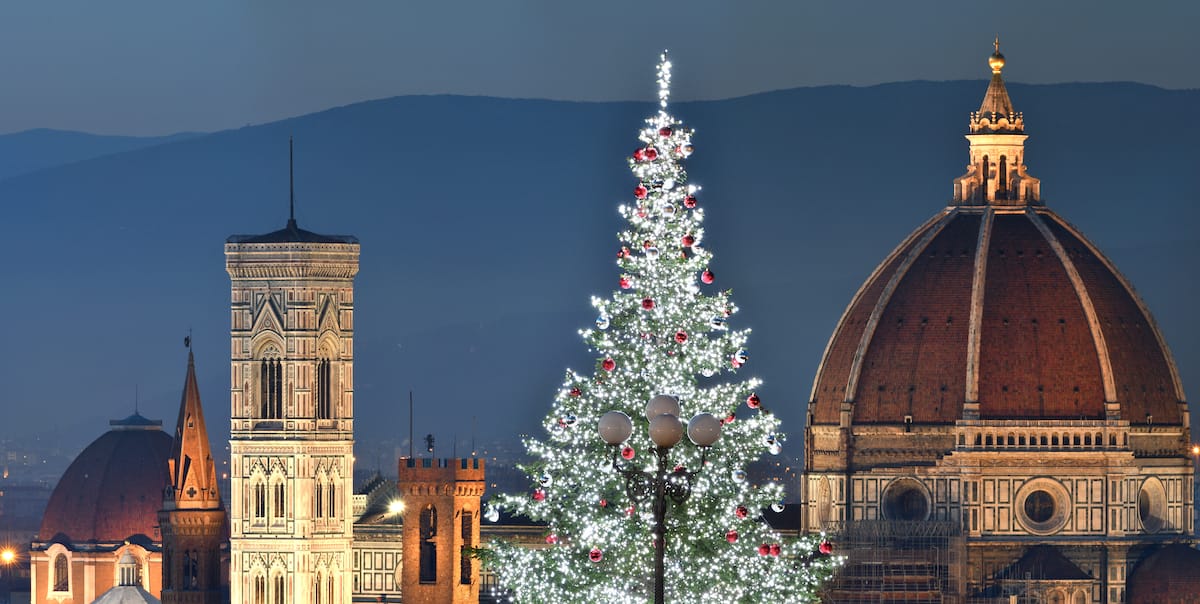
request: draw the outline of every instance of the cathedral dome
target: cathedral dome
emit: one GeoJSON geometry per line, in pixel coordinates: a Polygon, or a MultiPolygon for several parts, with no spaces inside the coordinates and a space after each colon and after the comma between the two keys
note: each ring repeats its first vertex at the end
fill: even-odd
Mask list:
{"type": "Polygon", "coordinates": [[[951,206],[917,229],[873,272],[850,303],[831,338],[815,380],[810,407],[814,424],[839,424],[843,402],[850,402],[854,424],[947,424],[962,419],[1104,419],[1116,415],[1132,423],[1182,425],[1184,396],[1172,358],[1149,312],[1128,283],[1098,249],[1058,215],[1040,205],[1002,210],[984,206],[951,206]]]}
{"type": "Polygon", "coordinates": [[[78,455],[61,478],[46,507],[39,535],[41,541],[89,542],[122,542],[139,534],[157,542],[157,512],[162,506],[164,489],[171,484],[167,469],[172,445],[172,437],[161,429],[161,421],[149,420],[136,413],[126,419],[111,421],[112,429],[93,442],[78,455]]]}

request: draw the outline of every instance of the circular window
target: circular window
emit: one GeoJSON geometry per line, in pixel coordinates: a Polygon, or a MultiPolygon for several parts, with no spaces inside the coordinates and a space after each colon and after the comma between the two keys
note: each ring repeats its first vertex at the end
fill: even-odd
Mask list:
{"type": "Polygon", "coordinates": [[[1165,513],[1166,503],[1165,491],[1160,480],[1152,476],[1145,480],[1139,491],[1138,498],[1138,513],[1144,532],[1155,533],[1162,529],[1165,524],[1165,513]]]}
{"type": "Polygon", "coordinates": [[[1047,492],[1043,490],[1038,490],[1029,494],[1025,499],[1024,507],[1026,516],[1035,522],[1042,523],[1049,521],[1053,517],[1055,508],[1054,498],[1047,492]]]}
{"type": "Polygon", "coordinates": [[[927,519],[929,515],[930,505],[928,493],[924,486],[919,481],[908,478],[894,480],[885,490],[882,502],[882,509],[884,517],[889,520],[918,521],[927,519]]]}
{"type": "Polygon", "coordinates": [[[1053,534],[1064,527],[1068,519],[1071,507],[1071,500],[1068,492],[1057,480],[1046,477],[1040,477],[1028,481],[1018,489],[1014,500],[1018,522],[1030,533],[1041,535],[1053,534]]]}

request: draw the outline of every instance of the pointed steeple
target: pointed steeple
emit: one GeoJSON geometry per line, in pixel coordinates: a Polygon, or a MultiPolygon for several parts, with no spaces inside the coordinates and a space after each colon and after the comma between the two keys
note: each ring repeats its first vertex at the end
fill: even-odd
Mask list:
{"type": "Polygon", "coordinates": [[[175,433],[173,454],[169,462],[169,471],[173,487],[167,499],[167,509],[219,509],[222,505],[219,494],[217,478],[204,418],[194,365],[194,357],[189,346],[188,366],[175,433]]]}
{"type": "Polygon", "coordinates": [[[955,179],[953,205],[986,206],[990,205],[1017,206],[1040,203],[1040,180],[1028,174],[1024,159],[1024,142],[1026,138],[1022,113],[1015,111],[1001,74],[1007,60],[999,50],[998,35],[994,42],[994,52],[988,59],[992,78],[979,110],[971,113],[969,123],[970,158],[966,173],[955,179]]]}

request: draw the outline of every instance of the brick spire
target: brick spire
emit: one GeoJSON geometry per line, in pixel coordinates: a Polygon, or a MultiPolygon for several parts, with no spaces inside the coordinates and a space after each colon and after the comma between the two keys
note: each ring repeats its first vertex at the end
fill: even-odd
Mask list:
{"type": "Polygon", "coordinates": [[[189,347],[188,366],[176,428],[172,456],[168,463],[173,488],[167,503],[173,499],[174,509],[219,509],[221,505],[216,473],[205,423],[195,372],[193,354],[189,347]]]}

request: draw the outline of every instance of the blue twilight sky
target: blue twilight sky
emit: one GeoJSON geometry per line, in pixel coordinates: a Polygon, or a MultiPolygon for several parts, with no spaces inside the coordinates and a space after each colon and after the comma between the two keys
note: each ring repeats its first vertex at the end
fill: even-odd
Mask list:
{"type": "Polygon", "coordinates": [[[979,79],[988,41],[998,32],[1005,48],[1026,58],[1016,79],[1024,82],[1135,81],[1170,88],[1200,88],[1200,70],[1194,67],[1194,28],[1200,21],[1200,2],[1131,2],[1120,0],[1077,2],[932,2],[656,0],[652,1],[478,0],[319,2],[307,0],[208,0],[188,3],[117,0],[0,3],[0,134],[41,127],[136,135],[215,130],[274,120],[362,100],[399,95],[444,93],[581,100],[641,99],[651,92],[642,76],[657,51],[667,46],[678,58],[677,99],[725,98],[766,90],[821,84],[863,85],[914,79],[979,79]]]}

